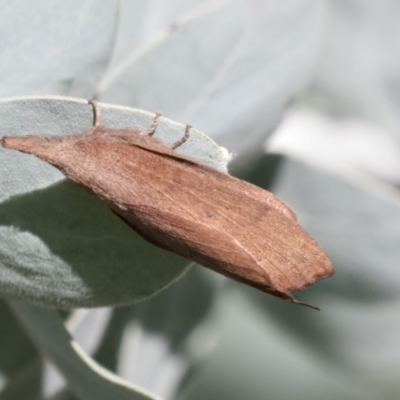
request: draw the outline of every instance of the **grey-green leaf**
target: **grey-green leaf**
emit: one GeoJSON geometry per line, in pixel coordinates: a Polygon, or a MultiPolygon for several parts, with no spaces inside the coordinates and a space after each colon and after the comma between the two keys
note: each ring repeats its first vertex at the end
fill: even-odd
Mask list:
{"type": "MultiPolygon", "coordinates": [[[[28,300],[49,306],[64,307],[111,305],[133,302],[151,295],[163,288],[179,277],[188,265],[188,261],[178,256],[155,247],[146,242],[112,213],[104,203],[69,181],[56,169],[32,156],[0,148],[0,292],[2,296],[28,300]]],[[[92,110],[86,101],[56,97],[41,98],[23,98],[0,101],[0,135],[47,134],[59,135],[82,132],[90,128],[93,119],[92,110]]],[[[205,163],[224,170],[230,157],[209,138],[193,129],[190,139],[179,148],[181,152],[205,163]]],[[[131,126],[144,128],[150,125],[154,114],[139,110],[102,105],[103,124],[116,128],[131,126]]],[[[183,136],[184,125],[162,118],[156,134],[168,144],[183,136]]]]}
{"type": "Polygon", "coordinates": [[[107,67],[112,54],[118,18],[118,2],[113,0],[54,0],[50,2],[43,0],[22,0],[18,1],[0,1],[0,35],[1,39],[0,54],[0,76],[4,77],[0,80],[0,96],[39,94],[67,94],[77,96],[92,96],[95,86],[107,67]]]}
{"type": "Polygon", "coordinates": [[[16,318],[9,306],[4,300],[0,300],[0,366],[0,398],[6,400],[23,398],[27,391],[33,396],[35,393],[39,393],[39,387],[38,380],[40,376],[41,368],[40,358],[37,351],[16,318]]]}
{"type": "Polygon", "coordinates": [[[13,302],[11,306],[40,350],[47,355],[67,380],[68,386],[80,399],[91,400],[107,400],[111,399],[132,400],[161,400],[160,398],[147,392],[139,387],[133,385],[103,368],[87,355],[68,333],[63,324],[61,318],[56,311],[27,304],[28,303],[13,302]]]}
{"type": "Polygon", "coordinates": [[[99,98],[121,104],[138,106],[148,109],[162,109],[174,118],[196,125],[241,157],[261,151],[261,145],[267,134],[272,132],[279,121],[287,103],[307,81],[318,49],[321,30],[322,3],[308,0],[254,1],[239,0],[179,1],[150,3],[145,6],[139,1],[122,8],[121,19],[121,33],[117,39],[116,58],[98,88],[99,98]]]}

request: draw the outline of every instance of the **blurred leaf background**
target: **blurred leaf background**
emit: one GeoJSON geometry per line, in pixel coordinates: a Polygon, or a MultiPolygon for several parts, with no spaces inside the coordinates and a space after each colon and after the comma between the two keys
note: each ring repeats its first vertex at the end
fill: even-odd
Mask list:
{"type": "MultiPolygon", "coordinates": [[[[276,193],[295,210],[302,225],[315,237],[332,259],[337,275],[297,296],[322,308],[320,313],[282,302],[196,266],[188,269],[186,261],[148,248],[94,199],[63,180],[60,173],[26,156],[1,150],[0,155],[0,325],[0,400],[29,399],[253,399],[399,399],[400,366],[400,276],[399,115],[400,91],[399,4],[394,0],[262,0],[170,0],[154,1],[132,0],[22,0],[17,2],[2,0],[0,4],[0,134],[52,133],[59,134],[84,131],[91,125],[91,110],[83,100],[53,96],[92,97],[119,107],[103,105],[105,124],[147,126],[154,111],[161,109],[166,117],[159,133],[166,142],[180,135],[184,123],[190,123],[236,155],[230,166],[230,172],[276,193]],[[139,303],[128,304],[155,294],[139,303]]],[[[228,156],[198,131],[186,153],[224,170],[228,156]]]]}

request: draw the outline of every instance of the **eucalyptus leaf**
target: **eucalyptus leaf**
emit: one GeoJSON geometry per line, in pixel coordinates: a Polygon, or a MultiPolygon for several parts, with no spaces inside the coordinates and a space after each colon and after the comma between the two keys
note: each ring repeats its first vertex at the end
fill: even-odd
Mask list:
{"type": "Polygon", "coordinates": [[[0,82],[0,96],[7,96],[37,94],[66,94],[85,97],[92,96],[95,86],[105,70],[111,57],[118,20],[118,2],[109,0],[56,0],[49,2],[45,0],[4,1],[0,1],[0,74],[3,78],[0,82]]]}
{"type": "Polygon", "coordinates": [[[108,72],[98,86],[99,99],[150,109],[160,109],[178,120],[191,123],[208,133],[224,146],[244,157],[261,152],[261,144],[267,134],[273,130],[280,119],[287,103],[307,82],[315,59],[321,31],[322,3],[309,0],[258,0],[250,2],[245,0],[191,1],[178,0],[145,4],[140,1],[122,4],[120,34],[117,39],[117,53],[108,72]]]}
{"type": "Polygon", "coordinates": [[[174,399],[185,377],[197,366],[200,361],[214,349],[216,341],[216,333],[221,315],[216,304],[221,285],[225,282],[225,278],[197,265],[189,271],[175,284],[167,290],[161,292],[146,301],[126,307],[76,310],[66,322],[66,326],[83,350],[89,354],[103,366],[127,380],[156,394],[165,399],[174,399]]]}
{"type": "MultiPolygon", "coordinates": [[[[250,399],[255,400],[336,400],[340,399],[353,400],[374,400],[383,398],[393,400],[398,399],[398,384],[382,386],[374,385],[370,376],[351,375],[345,368],[342,373],[326,363],[312,352],[307,347],[293,339],[294,331],[294,324],[288,329],[283,329],[266,308],[261,311],[235,290],[225,298],[223,325],[219,346],[215,349],[205,365],[198,371],[177,400],[219,400],[223,399],[236,400],[250,399]]],[[[278,311],[283,318],[285,314],[288,320],[293,317],[299,322],[304,319],[304,326],[313,321],[318,328],[322,325],[321,313],[325,313],[325,309],[319,312],[272,299],[269,309],[281,304],[278,311]],[[297,315],[299,310],[302,315],[297,315]]],[[[394,369],[393,374],[395,382],[399,382],[394,369]]],[[[233,282],[238,289],[244,286],[233,282]]],[[[310,331],[310,342],[314,337],[310,331]]],[[[336,333],[332,327],[331,336],[336,333]]],[[[249,291],[258,292],[249,288],[249,291]]]]}
{"type": "Polygon", "coordinates": [[[0,376],[0,399],[5,399],[18,398],[17,393],[21,394],[21,385],[29,387],[32,395],[36,392],[39,393],[39,385],[37,381],[41,371],[41,365],[39,356],[31,341],[19,323],[6,301],[0,300],[0,376]]]}
{"type": "Polygon", "coordinates": [[[219,290],[225,278],[205,269],[200,266],[194,266],[180,281],[167,291],[163,291],[149,300],[131,307],[130,319],[127,323],[120,343],[118,369],[118,374],[127,379],[157,394],[166,399],[174,399],[185,377],[207,356],[213,351],[217,340],[217,330],[219,326],[220,311],[217,305],[217,296],[221,293],[219,290]]]}
{"type": "Polygon", "coordinates": [[[398,21],[400,10],[400,3],[396,0],[368,0],[353,0],[349,2],[330,0],[327,2],[326,19],[326,28],[319,58],[312,84],[306,95],[307,100],[313,107],[335,115],[362,117],[373,121],[383,128],[388,129],[395,138],[399,138],[400,117],[398,111],[400,104],[400,78],[398,72],[400,68],[400,55],[398,43],[400,28],[398,21]]]}
{"type": "Polygon", "coordinates": [[[12,302],[13,309],[25,327],[40,350],[49,357],[66,379],[70,390],[81,399],[90,400],[128,399],[133,400],[162,400],[157,396],[153,395],[140,388],[133,385],[104,369],[88,356],[69,335],[64,326],[61,318],[56,311],[27,304],[28,303],[12,302]]]}
{"type": "MultiPolygon", "coordinates": [[[[179,277],[188,265],[188,261],[178,256],[155,247],[142,239],[110,211],[107,206],[98,199],[64,178],[58,170],[32,156],[0,148],[0,294],[5,297],[23,299],[50,306],[65,307],[112,305],[133,302],[152,295],[179,277]]],[[[59,135],[82,132],[90,128],[93,120],[92,108],[83,100],[54,97],[37,98],[17,98],[0,101],[0,135],[48,134],[59,135]]],[[[193,128],[189,140],[177,150],[182,153],[225,171],[229,156],[210,139],[193,128]]],[[[113,106],[101,105],[104,124],[115,128],[133,126],[142,129],[150,125],[154,115],[144,111],[113,106]]],[[[172,143],[183,135],[184,125],[162,118],[156,134],[167,143],[172,143]]]]}

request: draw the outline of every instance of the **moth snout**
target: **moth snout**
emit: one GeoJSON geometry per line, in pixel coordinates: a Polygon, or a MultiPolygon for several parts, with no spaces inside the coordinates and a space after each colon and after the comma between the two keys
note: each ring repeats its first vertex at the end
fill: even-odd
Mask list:
{"type": "Polygon", "coordinates": [[[1,145],[5,148],[16,150],[27,153],[35,155],[39,157],[49,154],[49,152],[54,152],[57,148],[56,144],[61,142],[59,138],[55,137],[37,136],[32,135],[28,136],[21,137],[15,136],[4,136],[1,140],[1,145]]]}

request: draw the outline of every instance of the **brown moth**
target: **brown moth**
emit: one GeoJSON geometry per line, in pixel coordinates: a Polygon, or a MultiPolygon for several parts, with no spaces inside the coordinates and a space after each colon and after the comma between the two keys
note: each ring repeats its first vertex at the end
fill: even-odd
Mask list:
{"type": "Polygon", "coordinates": [[[144,131],[133,128],[115,130],[100,124],[100,111],[95,101],[90,100],[94,114],[94,126],[86,132],[62,137],[48,136],[2,137],[1,143],[4,147],[32,154],[60,169],[69,179],[83,186],[106,202],[113,212],[145,239],[155,245],[178,254],[226,276],[288,301],[303,304],[292,297],[292,293],[314,284],[319,280],[333,275],[334,271],[331,262],[321,248],[297,222],[296,216],[290,208],[269,192],[184,156],[178,154],[173,150],[186,141],[190,132],[190,126],[186,127],[185,135],[170,147],[153,136],[161,114],[157,113],[150,128],[144,131]]]}

